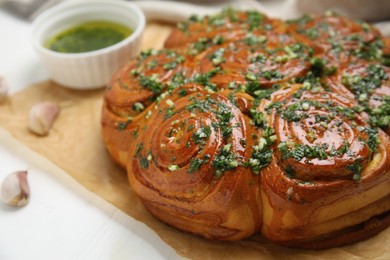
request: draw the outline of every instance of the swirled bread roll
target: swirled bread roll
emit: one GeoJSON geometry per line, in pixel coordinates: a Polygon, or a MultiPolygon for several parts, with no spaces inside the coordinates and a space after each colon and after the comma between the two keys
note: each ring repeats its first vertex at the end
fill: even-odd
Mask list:
{"type": "MultiPolygon", "coordinates": [[[[260,134],[258,130],[249,125],[250,121],[249,117],[233,104],[226,92],[210,94],[195,84],[189,84],[176,91],[170,96],[169,101],[159,105],[159,112],[155,111],[146,125],[145,134],[141,134],[136,144],[130,150],[130,154],[136,154],[128,163],[129,178],[133,188],[140,196],[146,207],[156,216],[164,221],[181,229],[202,235],[208,238],[224,240],[237,240],[248,236],[260,228],[262,219],[261,206],[259,194],[258,177],[252,175],[250,170],[240,165],[250,157],[249,150],[245,149],[246,145],[252,145],[244,142],[253,134],[260,134]],[[240,174],[229,176],[224,172],[231,169],[239,170],[240,174]],[[230,123],[234,125],[234,129],[229,128],[230,123]],[[248,185],[252,180],[253,186],[248,185]]],[[[251,97],[241,93],[243,101],[242,107],[249,105],[251,97]]]]}
{"type": "Polygon", "coordinates": [[[103,137],[108,149],[114,160],[119,166],[126,167],[129,146],[132,140],[136,138],[146,116],[145,109],[153,104],[157,97],[168,90],[183,84],[185,77],[192,75],[194,69],[190,60],[187,60],[185,55],[175,51],[165,50],[149,50],[141,54],[136,61],[131,61],[118,72],[113,78],[105,94],[102,116],[102,123],[103,137]]]}
{"type": "Polygon", "coordinates": [[[390,117],[390,43],[375,28],[368,24],[332,14],[320,16],[305,16],[299,19],[283,22],[253,11],[237,11],[229,9],[210,17],[191,17],[189,21],[179,24],[165,42],[166,49],[145,51],[135,60],[131,61],[114,76],[105,94],[102,115],[102,132],[105,143],[113,160],[126,169],[131,187],[149,211],[157,218],[178,229],[211,239],[234,241],[259,233],[272,241],[283,245],[312,248],[326,248],[343,245],[369,238],[390,225],[390,139],[389,135],[390,117]]]}
{"type": "MultiPolygon", "coordinates": [[[[339,231],[347,227],[359,224],[370,219],[374,215],[379,215],[389,211],[390,207],[388,187],[390,183],[388,174],[390,166],[390,138],[382,131],[371,128],[353,108],[355,104],[347,98],[321,89],[315,92],[304,90],[299,85],[273,93],[270,101],[264,101],[260,109],[271,110],[270,123],[277,137],[277,147],[274,151],[274,159],[269,166],[262,171],[262,198],[264,213],[262,232],[266,237],[290,245],[305,245],[309,247],[319,248],[338,245],[341,235],[339,231]]],[[[362,235],[349,234],[344,240],[358,240],[362,235]]]]}

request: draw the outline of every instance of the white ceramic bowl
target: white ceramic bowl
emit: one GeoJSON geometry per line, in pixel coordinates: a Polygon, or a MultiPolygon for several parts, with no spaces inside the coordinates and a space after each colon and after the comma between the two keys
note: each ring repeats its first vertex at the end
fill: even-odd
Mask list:
{"type": "Polygon", "coordinates": [[[141,40],[145,25],[145,18],[143,12],[135,5],[126,1],[114,0],[86,0],[82,1],[66,1],[54,7],[47,10],[38,16],[34,21],[32,27],[33,44],[40,55],[44,64],[46,67],[52,80],[66,87],[81,89],[88,89],[97,88],[105,86],[116,71],[129,60],[137,55],[140,48],[141,40]],[[102,20],[120,23],[133,29],[133,33],[128,37],[116,44],[105,48],[94,51],[82,53],[60,53],[47,49],[43,45],[46,40],[57,33],[77,24],[92,20],[102,20]]]}

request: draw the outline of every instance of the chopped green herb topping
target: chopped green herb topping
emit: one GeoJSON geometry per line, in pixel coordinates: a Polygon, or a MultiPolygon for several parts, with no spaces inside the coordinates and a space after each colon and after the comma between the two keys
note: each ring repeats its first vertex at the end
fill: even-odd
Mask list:
{"type": "Polygon", "coordinates": [[[188,94],[186,89],[181,89],[178,91],[178,95],[181,97],[183,97],[187,95],[188,94]]]}
{"type": "Polygon", "coordinates": [[[314,40],[318,38],[319,34],[317,29],[315,28],[310,28],[306,30],[305,29],[305,33],[310,39],[314,40]]]}
{"type": "Polygon", "coordinates": [[[225,50],[224,48],[220,48],[212,54],[209,59],[210,59],[215,66],[217,66],[226,61],[226,60],[223,56],[225,52],[225,50]]]}
{"type": "Polygon", "coordinates": [[[144,110],[144,105],[142,103],[138,102],[136,102],[133,106],[133,110],[138,111],[136,112],[140,112],[144,110]]]}
{"type": "Polygon", "coordinates": [[[366,143],[369,148],[371,152],[375,152],[377,149],[379,145],[379,143],[378,130],[376,129],[366,128],[365,127],[364,132],[366,132],[368,136],[366,140],[366,143]]]}
{"type": "Polygon", "coordinates": [[[152,59],[152,60],[148,62],[146,66],[148,69],[152,69],[156,68],[158,64],[156,59],[152,59]]]}
{"type": "Polygon", "coordinates": [[[388,67],[390,67],[390,53],[386,53],[388,54],[383,54],[381,60],[382,64],[388,67]]]}
{"type": "Polygon", "coordinates": [[[179,87],[180,87],[186,83],[186,79],[182,72],[178,72],[176,73],[175,73],[171,80],[167,83],[168,87],[168,91],[170,91],[179,87]]]}
{"type": "Polygon", "coordinates": [[[246,79],[252,81],[256,81],[256,79],[257,79],[255,75],[251,73],[247,73],[246,75],[246,79]]]}
{"type": "Polygon", "coordinates": [[[218,178],[222,177],[223,175],[226,171],[234,169],[239,166],[238,156],[231,151],[231,144],[226,144],[215,157],[215,158],[212,162],[212,167],[216,170],[215,175],[218,178]]]}
{"type": "Polygon", "coordinates": [[[309,15],[303,15],[302,17],[294,19],[288,20],[287,19],[287,23],[293,24],[297,24],[301,26],[304,26],[309,22],[313,20],[313,17],[309,15]]]}
{"type": "Polygon", "coordinates": [[[198,74],[193,77],[192,80],[194,82],[209,88],[210,89],[214,91],[217,91],[217,87],[216,84],[209,82],[211,81],[209,80],[222,70],[218,67],[204,74],[198,74]]]}
{"type": "Polygon", "coordinates": [[[383,80],[387,80],[388,76],[380,64],[370,64],[366,69],[367,74],[365,77],[345,75],[343,79],[343,83],[347,86],[351,88],[354,93],[358,96],[361,94],[367,94],[372,92],[376,88],[381,86],[383,80]]]}
{"type": "Polygon", "coordinates": [[[143,168],[147,169],[149,166],[149,162],[147,158],[143,157],[140,159],[140,163],[143,168]]]}
{"type": "Polygon", "coordinates": [[[143,149],[143,143],[142,142],[138,144],[137,147],[135,155],[138,156],[143,149]]]}
{"type": "Polygon", "coordinates": [[[187,22],[180,22],[178,23],[177,24],[177,28],[181,31],[185,33],[188,33],[189,25],[189,23],[187,22]]]}
{"type": "Polygon", "coordinates": [[[130,117],[128,117],[126,122],[118,122],[117,125],[117,130],[122,131],[126,129],[128,125],[128,124],[132,122],[133,118],[129,116],[130,117]]]}
{"type": "MultiPolygon", "coordinates": [[[[349,146],[350,148],[350,144],[345,140],[344,139],[343,145],[340,146],[339,149],[336,150],[334,146],[333,145],[330,152],[330,156],[343,156],[344,154],[348,154],[350,153],[349,146]]],[[[352,155],[353,157],[353,154],[352,155]]]]}
{"type": "MultiPolygon", "coordinates": [[[[366,69],[367,76],[362,77],[357,75],[353,76],[346,74],[342,79],[343,84],[350,88],[355,95],[358,102],[362,105],[364,110],[370,114],[370,122],[373,127],[377,127],[377,126],[385,128],[389,127],[390,123],[390,98],[386,96],[382,98],[378,97],[382,101],[380,106],[376,108],[370,108],[369,101],[375,89],[381,87],[384,81],[389,79],[388,75],[382,66],[378,64],[370,64],[366,69]]],[[[371,98],[377,98],[376,96],[371,98]]]]}
{"type": "Polygon", "coordinates": [[[139,74],[139,70],[135,69],[133,69],[130,71],[131,75],[134,75],[132,76],[137,77],[139,74]]]}
{"type": "Polygon", "coordinates": [[[177,165],[168,165],[168,169],[173,172],[174,171],[176,171],[180,169],[181,168],[177,165]]]}
{"type": "Polygon", "coordinates": [[[219,122],[213,124],[213,127],[219,127],[221,130],[223,136],[226,140],[229,137],[232,132],[232,129],[230,125],[230,121],[233,117],[233,115],[230,107],[223,103],[218,103],[218,110],[214,112],[219,120],[219,122]]]}
{"type": "Polygon", "coordinates": [[[174,52],[174,56],[177,56],[174,61],[172,61],[168,63],[164,64],[163,68],[166,70],[170,70],[176,68],[177,65],[184,62],[185,60],[184,56],[178,55],[175,53],[174,52]]]}
{"type": "Polygon", "coordinates": [[[260,174],[260,170],[263,168],[268,166],[272,159],[272,150],[270,149],[266,149],[262,151],[257,151],[253,152],[251,158],[250,158],[248,163],[251,168],[253,173],[256,175],[260,174]]]}
{"type": "Polygon", "coordinates": [[[270,114],[274,108],[277,112],[281,112],[280,111],[282,107],[285,103],[284,99],[283,101],[281,101],[273,102],[268,105],[267,105],[265,109],[266,109],[267,114],[270,114]]]}
{"type": "Polygon", "coordinates": [[[262,89],[259,82],[257,81],[251,81],[247,83],[245,89],[246,93],[247,93],[256,98],[257,102],[258,101],[265,98],[266,99],[270,99],[272,93],[279,89],[280,89],[280,85],[276,84],[273,85],[272,88],[264,89],[262,89]]]}
{"type": "Polygon", "coordinates": [[[270,70],[268,71],[262,71],[260,74],[260,76],[267,80],[279,80],[284,78],[284,75],[279,72],[280,71],[274,70],[270,70]]]}
{"type": "Polygon", "coordinates": [[[322,146],[318,145],[310,146],[308,145],[296,144],[291,148],[289,148],[289,146],[287,142],[281,142],[278,146],[279,151],[282,153],[282,159],[285,160],[285,159],[292,158],[297,161],[301,161],[303,158],[312,159],[317,158],[321,160],[327,159],[328,155],[322,146]]]}
{"type": "Polygon", "coordinates": [[[140,60],[144,60],[149,57],[152,56],[156,55],[161,54],[163,50],[159,50],[149,49],[148,50],[144,50],[140,52],[139,58],[140,60]]]}
{"type": "Polygon", "coordinates": [[[310,71],[303,77],[297,77],[291,82],[294,83],[299,83],[303,84],[303,88],[306,90],[310,90],[314,91],[316,89],[320,89],[322,86],[320,79],[321,78],[317,76],[311,71],[310,71]]]}
{"type": "Polygon", "coordinates": [[[205,145],[207,139],[209,138],[211,133],[211,129],[210,126],[205,126],[200,128],[196,131],[193,133],[193,137],[194,143],[199,144],[205,145]]]}
{"type": "Polygon", "coordinates": [[[196,158],[192,158],[189,165],[188,173],[193,173],[197,171],[198,171],[202,164],[206,162],[207,161],[202,159],[196,158]]]}
{"type": "Polygon", "coordinates": [[[213,43],[217,45],[223,44],[225,41],[224,37],[220,36],[221,35],[216,35],[212,40],[213,43]]]}
{"type": "Polygon", "coordinates": [[[250,108],[250,115],[255,125],[260,127],[265,128],[267,124],[267,116],[262,112],[252,108],[251,110],[250,108]]]}
{"type": "Polygon", "coordinates": [[[359,160],[355,160],[355,162],[351,165],[346,166],[347,170],[351,171],[354,175],[353,176],[353,180],[357,181],[360,180],[361,176],[360,175],[362,168],[361,164],[360,166],[360,162],[359,160]]]}
{"type": "Polygon", "coordinates": [[[212,105],[216,105],[218,103],[217,101],[209,97],[204,100],[200,100],[192,99],[192,103],[186,106],[186,109],[191,112],[197,111],[200,112],[205,112],[210,110],[212,106],[212,105]]]}
{"type": "MultiPolygon", "coordinates": [[[[299,121],[303,118],[307,118],[309,115],[305,113],[303,113],[299,111],[296,110],[298,109],[288,109],[293,106],[289,106],[287,109],[282,112],[282,118],[288,121],[289,122],[295,122],[299,121]]],[[[305,104],[307,104],[306,102],[305,104]]]]}
{"type": "Polygon", "coordinates": [[[227,139],[230,135],[232,131],[232,127],[230,125],[230,121],[233,117],[233,115],[230,107],[224,103],[216,101],[209,97],[207,97],[206,100],[195,100],[190,104],[186,106],[186,109],[192,112],[192,111],[196,110],[200,112],[204,112],[209,111],[213,112],[218,120],[217,122],[213,122],[212,125],[215,129],[220,129],[223,136],[227,139]]]}
{"type": "Polygon", "coordinates": [[[249,23],[249,30],[251,31],[259,27],[263,21],[264,20],[264,16],[260,13],[256,11],[247,11],[247,19],[249,23]]]}
{"type": "Polygon", "coordinates": [[[175,107],[173,106],[169,106],[171,107],[167,108],[165,113],[164,120],[165,120],[173,116],[173,115],[177,113],[178,112],[173,110],[175,110],[175,107]]]}
{"type": "Polygon", "coordinates": [[[260,174],[260,170],[265,167],[268,166],[272,159],[272,151],[270,146],[277,140],[276,135],[274,135],[274,129],[269,127],[266,127],[263,132],[263,137],[259,139],[259,141],[258,145],[253,146],[253,149],[251,157],[247,163],[245,163],[245,166],[250,166],[252,170],[253,174],[257,175],[260,174]]]}
{"type": "Polygon", "coordinates": [[[174,61],[164,64],[163,68],[166,70],[170,70],[176,68],[177,64],[178,65],[177,61],[174,61]]]}
{"type": "Polygon", "coordinates": [[[157,74],[153,74],[153,75],[148,77],[148,76],[141,75],[140,78],[140,85],[152,91],[157,94],[159,94],[163,91],[164,87],[159,78],[157,74]]]}
{"type": "Polygon", "coordinates": [[[250,46],[254,46],[258,44],[262,44],[266,42],[267,40],[267,39],[264,35],[258,36],[254,35],[251,33],[249,33],[243,41],[246,45],[250,46]]]}
{"type": "Polygon", "coordinates": [[[311,59],[312,68],[311,69],[315,76],[320,76],[325,67],[326,63],[324,59],[317,57],[315,57],[311,59]]]}
{"type": "Polygon", "coordinates": [[[284,50],[287,55],[289,59],[301,58],[301,59],[309,57],[313,55],[314,51],[313,49],[307,46],[302,43],[295,43],[285,47],[284,50]]]}
{"type": "Polygon", "coordinates": [[[390,96],[386,96],[381,98],[382,103],[379,107],[372,109],[369,110],[370,116],[371,114],[370,120],[370,124],[375,127],[389,128],[390,124],[390,96]]]}
{"type": "Polygon", "coordinates": [[[360,46],[357,48],[351,49],[351,54],[359,58],[367,60],[376,60],[380,61],[382,57],[382,49],[384,45],[383,41],[380,39],[376,39],[378,40],[368,42],[363,39],[359,38],[356,38],[355,41],[359,42],[360,46]]]}
{"type": "Polygon", "coordinates": [[[249,59],[250,63],[257,63],[255,62],[265,63],[267,59],[264,55],[260,54],[256,54],[258,55],[252,57],[249,59]]]}
{"type": "Polygon", "coordinates": [[[207,49],[211,44],[210,41],[210,39],[202,37],[197,40],[199,41],[190,44],[188,52],[189,55],[195,55],[200,53],[207,49]]]}

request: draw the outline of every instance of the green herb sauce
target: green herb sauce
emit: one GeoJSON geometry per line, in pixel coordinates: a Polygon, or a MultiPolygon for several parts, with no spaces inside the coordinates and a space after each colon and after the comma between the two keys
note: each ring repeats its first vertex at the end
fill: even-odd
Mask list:
{"type": "Polygon", "coordinates": [[[132,29],[117,23],[102,21],[89,21],[69,28],[63,31],[46,40],[44,46],[49,49],[57,52],[66,53],[78,53],[89,52],[111,46],[123,40],[132,33],[132,29]]]}

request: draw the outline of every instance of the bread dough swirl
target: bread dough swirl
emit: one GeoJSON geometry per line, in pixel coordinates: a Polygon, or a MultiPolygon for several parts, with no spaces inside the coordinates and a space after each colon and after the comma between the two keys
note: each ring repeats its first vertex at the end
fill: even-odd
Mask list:
{"type": "Polygon", "coordinates": [[[129,177],[135,192],[142,195],[142,199],[146,207],[155,215],[168,223],[209,238],[234,240],[243,238],[251,234],[261,226],[261,213],[257,186],[258,178],[252,175],[251,170],[239,165],[251,156],[242,141],[258,131],[249,126],[250,119],[235,106],[224,92],[210,94],[197,85],[189,84],[177,90],[159,108],[158,112],[154,110],[149,120],[145,125],[145,134],[141,134],[135,146],[130,149],[130,154],[137,154],[128,164],[129,177]],[[220,165],[215,174],[209,174],[215,170],[211,163],[223,157],[231,157],[220,165]],[[234,126],[231,133],[225,133],[223,128],[225,123],[234,126]],[[225,170],[234,169],[241,173],[233,175],[225,174],[225,170]],[[254,188],[247,185],[252,181],[254,188]],[[180,96],[185,90],[186,96],[180,96]],[[156,196],[161,199],[155,201],[156,196]]]}
{"type": "Polygon", "coordinates": [[[239,240],[259,232],[271,241],[285,245],[312,248],[325,248],[343,245],[365,239],[390,225],[390,138],[389,43],[372,25],[331,14],[320,16],[305,16],[299,19],[283,22],[253,11],[239,11],[227,9],[218,14],[202,18],[194,16],[174,29],[165,44],[166,49],[143,51],[136,60],[132,60],[114,76],[105,94],[102,115],[102,129],[104,141],[113,160],[127,171],[131,186],[148,210],[157,218],[179,229],[211,239],[224,240],[239,240]]]}

